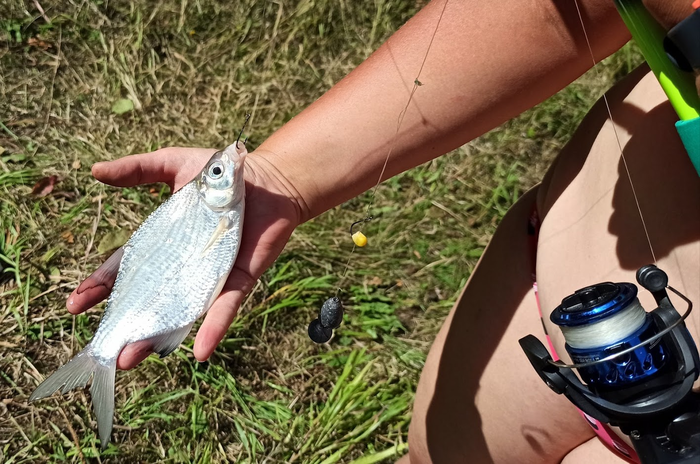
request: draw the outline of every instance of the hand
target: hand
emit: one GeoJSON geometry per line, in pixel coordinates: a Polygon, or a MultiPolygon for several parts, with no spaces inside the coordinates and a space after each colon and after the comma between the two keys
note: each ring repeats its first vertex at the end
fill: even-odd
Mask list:
{"type": "Polygon", "coordinates": [[[643,0],[644,6],[659,23],[667,30],[672,28],[688,16],[693,12],[692,0],[643,0]]]}
{"type": "MultiPolygon", "coordinates": [[[[225,335],[243,299],[264,271],[276,260],[294,229],[301,221],[301,204],[290,188],[291,184],[257,151],[247,155],[245,167],[246,191],[246,204],[241,247],[233,269],[220,295],[209,310],[196,336],[194,348],[195,357],[201,361],[208,359],[225,335]]],[[[95,164],[92,169],[93,176],[102,182],[119,187],[128,187],[144,183],[165,182],[175,192],[200,173],[215,150],[194,148],[167,148],[151,153],[128,156],[115,161],[95,164]]],[[[120,249],[73,292],[67,302],[68,311],[73,314],[79,314],[105,299],[111,291],[118,270],[121,253],[120,249]]],[[[152,350],[149,342],[143,341],[126,346],[120,355],[117,364],[120,369],[131,369],[148,356],[152,350]]]]}
{"type": "MultiPolygon", "coordinates": [[[[644,6],[659,23],[668,31],[693,13],[694,9],[691,0],[643,0],[644,6]]],[[[696,87],[700,96],[700,69],[695,69],[696,87]]]]}

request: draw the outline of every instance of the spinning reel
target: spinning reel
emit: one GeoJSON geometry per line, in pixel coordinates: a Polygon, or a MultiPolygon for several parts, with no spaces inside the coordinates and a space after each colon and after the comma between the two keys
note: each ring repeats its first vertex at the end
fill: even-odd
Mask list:
{"type": "Polygon", "coordinates": [[[532,334],[522,338],[520,344],[531,363],[544,382],[557,394],[563,394],[584,413],[602,422],[617,426],[629,436],[643,464],[700,463],[700,395],[693,392],[692,387],[699,374],[700,360],[696,346],[684,323],[693,306],[690,300],[668,285],[668,276],[656,266],[650,265],[638,269],[637,282],[653,295],[658,307],[648,314],[639,304],[636,285],[628,283],[602,283],[579,290],[564,299],[551,315],[551,320],[562,329],[573,365],[553,360],[544,345],[532,334]],[[688,303],[687,311],[681,316],[670,301],[666,288],[688,303]]]}

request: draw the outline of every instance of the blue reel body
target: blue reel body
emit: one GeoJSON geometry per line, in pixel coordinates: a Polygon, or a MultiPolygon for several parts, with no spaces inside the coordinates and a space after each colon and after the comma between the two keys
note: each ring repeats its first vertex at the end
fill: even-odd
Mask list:
{"type": "MultiPolygon", "coordinates": [[[[578,327],[603,321],[620,313],[636,301],[638,287],[629,283],[613,283],[607,282],[584,288],[565,298],[560,306],[555,309],[550,318],[552,322],[561,327],[578,327]]],[[[609,361],[577,369],[584,383],[596,390],[614,390],[643,382],[663,370],[667,360],[667,350],[662,342],[642,346],[631,352],[609,361]]],[[[600,360],[648,339],[656,333],[656,327],[650,314],[646,314],[643,324],[634,332],[611,344],[587,348],[576,348],[566,344],[566,349],[575,364],[580,364],[600,360]]]]}
{"type": "Polygon", "coordinates": [[[604,283],[585,288],[565,298],[550,318],[576,347],[566,346],[575,364],[568,364],[554,360],[542,342],[533,335],[524,336],[519,342],[533,368],[550,389],[564,396],[585,413],[601,422],[619,427],[630,439],[641,462],[645,464],[700,464],[700,394],[693,392],[693,385],[700,375],[700,354],[684,322],[692,310],[692,301],[668,284],[668,276],[654,265],[645,265],[637,271],[637,282],[654,297],[657,307],[647,314],[638,304],[636,286],[626,283],[604,283]],[[685,302],[688,306],[683,315],[672,304],[667,289],[685,302]],[[623,355],[618,354],[627,347],[635,348],[638,341],[643,346],[623,355]],[[603,327],[594,325],[602,321],[603,327]]]}

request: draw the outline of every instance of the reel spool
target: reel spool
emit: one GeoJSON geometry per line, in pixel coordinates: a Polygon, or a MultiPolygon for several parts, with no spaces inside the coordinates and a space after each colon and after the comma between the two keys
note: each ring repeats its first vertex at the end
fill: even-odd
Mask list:
{"type": "MultiPolygon", "coordinates": [[[[550,316],[551,321],[560,327],[567,342],[565,347],[574,363],[581,364],[602,359],[639,344],[657,333],[651,315],[644,310],[637,297],[637,287],[629,283],[613,283],[607,282],[584,288],[565,298],[550,316]]],[[[640,346],[620,357],[578,369],[581,379],[595,391],[600,393],[613,391],[643,382],[662,372],[667,360],[667,351],[663,342],[640,346]]]]}
{"type": "Polygon", "coordinates": [[[687,329],[684,322],[692,310],[692,302],[669,285],[667,275],[654,265],[641,267],[637,273],[637,282],[653,295],[658,307],[648,314],[639,304],[636,285],[628,283],[603,283],[584,288],[565,298],[551,315],[551,320],[561,328],[566,340],[566,349],[573,361],[572,365],[554,361],[544,345],[533,334],[522,338],[520,344],[536,372],[554,392],[564,395],[583,412],[602,422],[617,426],[630,437],[642,464],[700,463],[700,395],[692,392],[693,383],[698,377],[700,360],[696,346],[687,329]],[[668,298],[667,288],[689,304],[682,317],[668,298]]]}

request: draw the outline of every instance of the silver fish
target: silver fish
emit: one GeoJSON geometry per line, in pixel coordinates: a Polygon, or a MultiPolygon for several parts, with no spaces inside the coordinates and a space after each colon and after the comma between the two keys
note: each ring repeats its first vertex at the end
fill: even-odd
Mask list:
{"type": "Polygon", "coordinates": [[[205,313],[219,294],[233,266],[240,246],[243,222],[245,186],[243,176],[244,162],[247,151],[243,143],[237,142],[212,157],[200,175],[176,193],[149,216],[124,246],[116,280],[100,324],[94,337],[84,349],[40,384],[30,397],[30,402],[47,397],[60,389],[63,394],[75,388],[84,387],[93,375],[91,394],[102,447],[106,447],[111,435],[114,407],[114,387],[117,358],[125,345],[143,340],[151,340],[154,352],[164,356],[175,350],[189,333],[195,320],[205,313]]]}

